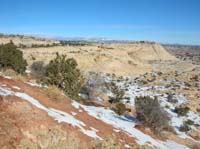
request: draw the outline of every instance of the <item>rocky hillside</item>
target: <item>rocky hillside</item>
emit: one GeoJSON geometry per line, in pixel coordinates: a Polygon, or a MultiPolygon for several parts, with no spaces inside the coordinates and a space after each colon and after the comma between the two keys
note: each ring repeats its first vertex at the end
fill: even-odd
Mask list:
{"type": "Polygon", "coordinates": [[[0,128],[0,144],[2,148],[18,148],[22,149],[29,148],[60,148],[60,149],[68,147],[76,149],[79,148],[124,148],[128,149],[131,148],[187,148],[186,146],[181,144],[193,145],[192,140],[188,138],[184,139],[179,138],[169,133],[170,139],[162,138],[156,135],[148,129],[144,129],[143,127],[137,125],[137,121],[132,117],[124,115],[120,116],[114,113],[113,111],[103,107],[89,106],[71,100],[60,94],[53,94],[51,89],[49,87],[34,83],[31,82],[27,79],[23,81],[20,81],[1,74],[0,81],[0,115],[1,119],[0,128]]]}
{"type": "Polygon", "coordinates": [[[102,140],[106,138],[113,140],[107,144],[113,145],[121,140],[124,140],[117,146],[121,148],[122,145],[128,144],[135,143],[135,139],[130,137],[128,134],[113,127],[109,125],[104,122],[99,118],[91,117],[87,111],[88,107],[81,105],[74,101],[72,101],[61,95],[59,95],[61,98],[49,96],[48,94],[52,94],[48,88],[44,88],[40,85],[28,82],[15,81],[7,77],[0,77],[0,115],[1,119],[0,128],[0,143],[1,147],[6,148],[38,148],[36,147],[45,148],[58,148],[63,149],[70,146],[73,148],[91,148],[93,145],[95,148],[95,143],[100,144],[102,140]],[[116,138],[112,138],[111,135],[115,136],[116,138]]]}

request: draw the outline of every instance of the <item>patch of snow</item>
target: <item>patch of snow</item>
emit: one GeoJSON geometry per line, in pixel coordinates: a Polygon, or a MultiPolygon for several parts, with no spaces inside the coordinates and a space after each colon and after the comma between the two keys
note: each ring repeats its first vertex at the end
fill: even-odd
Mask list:
{"type": "Polygon", "coordinates": [[[96,132],[98,132],[100,131],[92,127],[89,128],[96,132]]]}
{"type": "Polygon", "coordinates": [[[78,114],[74,112],[73,112],[70,113],[74,116],[78,114]]]}
{"type": "Polygon", "coordinates": [[[176,100],[177,98],[178,104],[176,105],[186,104],[187,102],[186,98],[182,95],[175,95],[176,100]]]}
{"type": "MultiPolygon", "coordinates": [[[[123,103],[131,106],[135,106],[135,98],[141,96],[148,96],[152,97],[152,98],[156,96],[164,110],[169,114],[171,120],[171,124],[179,136],[179,137],[184,138],[188,138],[193,139],[184,132],[179,131],[180,126],[183,125],[184,121],[187,121],[188,119],[193,120],[196,124],[200,124],[200,116],[197,114],[191,111],[189,111],[187,115],[183,117],[184,116],[178,116],[174,111],[175,107],[180,105],[183,104],[187,104],[187,99],[181,94],[177,94],[173,95],[173,98],[177,100],[177,103],[170,103],[168,100],[168,94],[164,93],[160,94],[160,91],[163,92],[173,89],[174,88],[167,88],[164,86],[142,86],[138,84],[134,81],[129,78],[129,80],[122,80],[118,81],[114,80],[111,78],[110,78],[106,81],[113,82],[117,85],[118,88],[123,89],[125,93],[125,97],[129,97],[122,100],[123,103]]],[[[181,82],[177,82],[177,80],[172,80],[172,82],[173,82],[180,85],[182,88],[184,84],[181,82]]],[[[194,126],[190,127],[192,128],[192,129],[196,127],[194,126]]]]}
{"type": "Polygon", "coordinates": [[[19,90],[22,89],[16,86],[12,86],[12,88],[19,90]]]}
{"type": "Polygon", "coordinates": [[[96,97],[95,100],[101,102],[99,101],[103,101],[103,99],[99,97],[96,97]]]}
{"type": "MultiPolygon", "coordinates": [[[[189,119],[195,122],[195,124],[200,124],[200,119],[199,115],[191,111],[188,112],[186,116],[178,116],[178,114],[174,112],[175,108],[175,106],[185,103],[186,103],[186,99],[182,96],[180,96],[182,95],[178,96],[179,102],[173,105],[172,103],[168,102],[166,98],[164,97],[160,100],[161,102],[161,106],[165,107],[165,105],[167,105],[171,108],[168,108],[170,109],[164,108],[167,112],[169,115],[171,119],[171,125],[174,129],[179,137],[184,138],[189,138],[193,140],[195,140],[189,136],[184,132],[179,131],[179,129],[183,124],[183,123],[189,119]]],[[[193,128],[192,126],[191,128],[193,128]]]]}
{"type": "Polygon", "coordinates": [[[10,80],[13,79],[9,76],[2,76],[5,78],[10,80]]]}
{"type": "Polygon", "coordinates": [[[55,121],[56,119],[59,123],[62,122],[68,123],[81,129],[79,130],[86,135],[93,138],[97,138],[101,140],[103,139],[97,135],[96,132],[97,131],[91,130],[87,130],[82,127],[85,126],[86,126],[83,122],[78,120],[71,115],[65,112],[51,108],[51,109],[48,110],[50,111],[47,111],[49,115],[55,118],[55,121]]]}
{"type": "Polygon", "coordinates": [[[126,149],[132,149],[132,147],[127,144],[125,144],[124,147],[126,149]]]}
{"type": "Polygon", "coordinates": [[[189,111],[187,115],[189,117],[187,118],[191,120],[195,122],[193,123],[200,125],[200,115],[197,114],[191,111],[189,111]]]}
{"type": "Polygon", "coordinates": [[[27,84],[34,87],[42,87],[42,85],[37,83],[29,82],[24,82],[27,84]]]}
{"type": "Polygon", "coordinates": [[[13,92],[11,90],[4,88],[0,87],[0,96],[6,96],[13,95],[13,92]]]}
{"type": "Polygon", "coordinates": [[[84,94],[81,94],[80,92],[79,96],[83,99],[88,99],[89,98],[88,95],[84,94]]]}
{"type": "Polygon", "coordinates": [[[27,101],[35,106],[40,109],[45,110],[43,111],[48,111],[48,109],[41,104],[36,100],[30,96],[24,93],[19,92],[15,92],[17,93],[14,93],[14,95],[26,101],[27,101]]]}
{"type": "Polygon", "coordinates": [[[30,70],[26,70],[25,73],[30,74],[32,72],[30,70]]]}
{"type": "Polygon", "coordinates": [[[183,145],[182,145],[170,140],[168,140],[164,143],[169,149],[173,149],[171,148],[176,149],[189,149],[189,148],[183,145]]]}
{"type": "Polygon", "coordinates": [[[5,78],[11,80],[9,79],[13,79],[9,76],[5,76],[2,72],[0,72],[0,76],[4,77],[5,78]]]}
{"type": "Polygon", "coordinates": [[[96,132],[97,131],[92,130],[88,130],[84,129],[84,126],[86,126],[83,122],[78,120],[71,115],[65,112],[55,109],[51,108],[47,108],[41,104],[35,99],[28,95],[24,93],[16,92],[14,95],[21,98],[21,99],[25,100],[29,102],[40,109],[41,109],[48,113],[48,115],[52,117],[60,123],[60,122],[64,122],[70,124],[79,128],[80,128],[80,131],[88,136],[93,138],[97,138],[101,140],[103,139],[97,135],[96,132]]]}
{"type": "Polygon", "coordinates": [[[71,115],[65,112],[52,108],[49,108],[51,109],[47,109],[49,110],[47,111],[50,116],[55,117],[53,118],[59,122],[59,123],[63,122],[71,124],[71,125],[79,127],[79,128],[83,126],[86,126],[83,122],[78,120],[71,115]]]}
{"type": "Polygon", "coordinates": [[[102,138],[98,136],[94,130],[86,130],[81,127],[81,131],[88,136],[94,138],[98,138],[100,140],[104,140],[102,138]]]}
{"type": "Polygon", "coordinates": [[[113,129],[114,130],[112,131],[119,132],[121,131],[117,129],[113,129]]]}
{"type": "Polygon", "coordinates": [[[97,107],[81,105],[81,104],[75,101],[73,101],[72,104],[75,108],[79,108],[80,107],[84,109],[84,110],[88,112],[88,114],[108,124],[113,126],[115,129],[124,131],[126,133],[130,136],[136,139],[136,142],[141,145],[147,144],[153,147],[156,147],[164,149],[169,148],[163,143],[166,143],[162,141],[153,139],[152,137],[142,132],[135,128],[134,127],[136,123],[131,119],[129,119],[123,116],[120,116],[116,114],[111,110],[110,109],[106,109],[103,107],[97,107]]]}
{"type": "Polygon", "coordinates": [[[78,102],[72,102],[72,106],[76,108],[77,109],[79,109],[80,105],[78,102]]]}

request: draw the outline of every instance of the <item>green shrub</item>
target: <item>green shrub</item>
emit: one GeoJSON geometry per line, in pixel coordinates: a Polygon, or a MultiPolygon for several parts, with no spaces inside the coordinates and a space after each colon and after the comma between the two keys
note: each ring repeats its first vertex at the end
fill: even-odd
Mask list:
{"type": "Polygon", "coordinates": [[[194,121],[190,120],[187,120],[185,123],[188,125],[194,125],[195,124],[194,121]]]}
{"type": "Polygon", "coordinates": [[[171,128],[169,125],[169,117],[165,111],[161,108],[157,98],[152,99],[148,96],[144,96],[146,97],[136,97],[135,102],[136,114],[137,114],[136,118],[143,124],[151,128],[152,129],[156,132],[160,132],[160,131],[165,129],[170,130],[171,128]]]}
{"type": "Polygon", "coordinates": [[[81,80],[82,78],[79,69],[77,69],[77,63],[75,59],[71,58],[67,59],[66,56],[67,55],[59,55],[57,52],[56,54],[56,58],[50,61],[50,63],[46,66],[46,70],[43,79],[44,83],[48,84],[53,85],[59,88],[65,92],[68,97],[75,99],[79,99],[78,94],[80,90],[81,86],[81,80]]]}
{"type": "Polygon", "coordinates": [[[188,107],[184,105],[180,105],[180,106],[175,107],[175,112],[180,116],[186,116],[189,111],[189,107],[188,107]]]}
{"type": "Polygon", "coordinates": [[[115,107],[116,114],[117,113],[120,115],[124,114],[124,113],[126,110],[126,108],[124,104],[122,103],[117,103],[115,107]]]}
{"type": "Polygon", "coordinates": [[[179,101],[177,99],[173,98],[173,96],[174,95],[170,94],[167,96],[168,102],[173,103],[177,103],[179,101]]]}
{"type": "Polygon", "coordinates": [[[107,83],[106,85],[108,90],[109,90],[113,93],[114,97],[110,97],[110,98],[109,102],[112,103],[118,103],[119,102],[123,99],[125,94],[124,90],[120,89],[114,82],[110,82],[112,83],[107,83]]]}
{"type": "Polygon", "coordinates": [[[17,48],[11,40],[10,43],[4,44],[5,45],[0,45],[0,69],[12,69],[18,73],[24,73],[26,69],[27,63],[26,61],[23,57],[23,55],[22,51],[18,50],[17,48]]]}
{"type": "Polygon", "coordinates": [[[31,59],[34,61],[37,59],[31,54],[31,59]]]}
{"type": "Polygon", "coordinates": [[[186,132],[192,129],[190,127],[185,121],[182,126],[180,126],[179,130],[183,132],[186,132]]]}
{"type": "Polygon", "coordinates": [[[140,80],[140,84],[145,85],[149,83],[145,80],[140,80]]]}
{"type": "Polygon", "coordinates": [[[116,101],[118,102],[122,100],[124,96],[125,92],[124,91],[119,89],[117,93],[116,91],[116,101]]]}
{"type": "Polygon", "coordinates": [[[165,108],[169,109],[171,107],[169,105],[165,105],[165,108]]]}

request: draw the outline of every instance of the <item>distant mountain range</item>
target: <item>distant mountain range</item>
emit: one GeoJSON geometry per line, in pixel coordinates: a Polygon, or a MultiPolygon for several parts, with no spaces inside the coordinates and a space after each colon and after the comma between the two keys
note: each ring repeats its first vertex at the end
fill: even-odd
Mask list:
{"type": "MultiPolygon", "coordinates": [[[[104,37],[92,36],[60,36],[52,35],[36,34],[6,34],[0,33],[0,36],[28,36],[32,37],[41,38],[57,40],[67,41],[82,42],[92,42],[109,43],[121,43],[138,42],[154,42],[152,41],[146,41],[148,40],[140,41],[134,40],[118,39],[104,37]]],[[[164,46],[177,46],[175,47],[180,46],[200,46],[200,45],[190,45],[175,43],[163,43],[157,42],[160,44],[164,46]]]]}
{"type": "Polygon", "coordinates": [[[111,42],[109,43],[113,42],[111,43],[116,42],[114,43],[119,42],[125,42],[123,43],[130,42],[134,42],[131,40],[121,40],[111,39],[103,37],[61,37],[57,36],[59,37],[52,37],[53,39],[60,40],[69,41],[73,41],[88,42],[104,42],[108,43],[111,42]]]}

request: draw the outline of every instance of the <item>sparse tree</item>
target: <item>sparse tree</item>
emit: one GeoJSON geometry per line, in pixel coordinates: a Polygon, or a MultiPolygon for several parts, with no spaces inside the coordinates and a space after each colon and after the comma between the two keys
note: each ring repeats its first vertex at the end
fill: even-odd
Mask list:
{"type": "Polygon", "coordinates": [[[124,114],[125,112],[126,111],[127,111],[125,104],[121,103],[116,103],[115,108],[116,113],[120,115],[124,114]]]}
{"type": "Polygon", "coordinates": [[[179,116],[183,116],[187,115],[187,114],[189,111],[190,110],[189,107],[185,106],[187,105],[182,104],[182,105],[175,107],[175,111],[179,116]]]}

